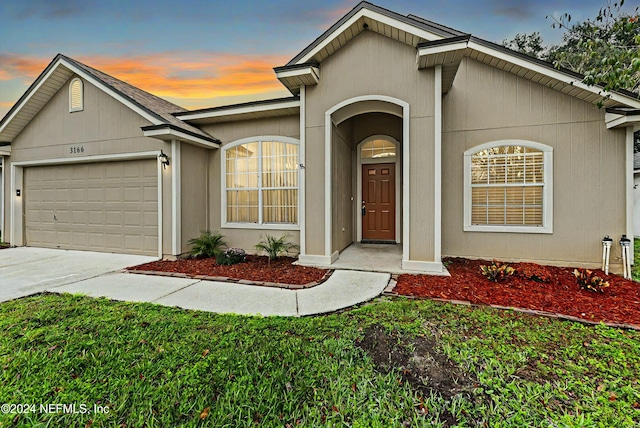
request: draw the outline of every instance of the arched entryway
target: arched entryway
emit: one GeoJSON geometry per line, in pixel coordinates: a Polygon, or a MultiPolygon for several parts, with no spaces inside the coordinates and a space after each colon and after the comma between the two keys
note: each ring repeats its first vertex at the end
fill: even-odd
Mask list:
{"type": "Polygon", "coordinates": [[[375,242],[402,243],[402,260],[408,260],[408,238],[409,234],[408,209],[409,197],[408,186],[402,186],[402,182],[408,182],[408,144],[409,126],[409,105],[404,101],[390,97],[373,95],[353,98],[338,104],[325,113],[325,253],[333,263],[339,256],[340,252],[354,242],[375,242]],[[385,207],[374,205],[384,199],[385,207]],[[371,196],[371,190],[379,192],[371,196]]]}

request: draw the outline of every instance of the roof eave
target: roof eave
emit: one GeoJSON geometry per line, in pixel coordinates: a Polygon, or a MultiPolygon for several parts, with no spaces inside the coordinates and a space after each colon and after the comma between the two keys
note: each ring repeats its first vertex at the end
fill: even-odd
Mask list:
{"type": "Polygon", "coordinates": [[[300,101],[299,97],[288,97],[280,99],[259,101],[257,102],[218,107],[209,109],[205,109],[182,113],[175,116],[186,122],[209,123],[213,123],[231,120],[241,120],[255,116],[265,115],[272,116],[279,116],[290,115],[292,109],[297,109],[299,113],[300,101]]]}
{"type": "Polygon", "coordinates": [[[181,129],[169,124],[156,125],[146,126],[141,128],[145,137],[149,137],[167,141],[174,140],[178,140],[193,144],[202,147],[210,149],[215,149],[220,148],[221,142],[215,138],[207,139],[183,129],[181,129]]]}

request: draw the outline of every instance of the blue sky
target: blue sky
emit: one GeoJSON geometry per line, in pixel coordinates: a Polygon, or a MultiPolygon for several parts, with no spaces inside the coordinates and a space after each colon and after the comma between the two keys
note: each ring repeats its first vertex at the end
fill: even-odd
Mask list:
{"type": "MultiPolygon", "coordinates": [[[[356,5],[357,1],[329,0],[212,1],[198,0],[3,0],[0,4],[0,118],[4,115],[57,53],[62,53],[187,108],[200,108],[289,95],[273,75],[272,67],[283,65],[356,5]]],[[[414,14],[494,42],[500,42],[518,33],[541,32],[546,43],[558,43],[563,32],[552,29],[547,15],[571,14],[573,22],[595,17],[605,0],[508,1],[504,0],[375,0],[375,4],[402,14],[414,14]]]]}

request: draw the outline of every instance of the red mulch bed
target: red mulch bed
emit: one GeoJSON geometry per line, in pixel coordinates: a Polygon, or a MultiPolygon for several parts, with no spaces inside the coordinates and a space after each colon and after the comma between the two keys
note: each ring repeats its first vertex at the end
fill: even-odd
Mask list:
{"type": "Polygon", "coordinates": [[[268,257],[248,255],[245,262],[232,265],[220,265],[216,264],[215,258],[189,259],[171,261],[163,260],[126,268],[129,270],[137,270],[181,273],[193,276],[202,275],[217,276],[254,281],[301,285],[319,281],[324,277],[326,270],[317,268],[293,265],[295,258],[281,257],[273,261],[269,266],[268,257]]]}
{"type": "Polygon", "coordinates": [[[538,282],[524,277],[517,273],[502,282],[491,282],[480,273],[480,265],[490,265],[490,261],[450,258],[448,267],[451,277],[400,274],[394,291],[402,295],[457,300],[465,300],[475,304],[496,305],[544,311],[577,317],[590,321],[640,325],[640,284],[612,274],[606,275],[600,269],[593,272],[610,283],[602,294],[580,289],[573,273],[573,268],[565,268],[535,265],[531,263],[509,263],[517,272],[521,271],[537,273],[541,276],[547,276],[548,282],[538,282]]]}

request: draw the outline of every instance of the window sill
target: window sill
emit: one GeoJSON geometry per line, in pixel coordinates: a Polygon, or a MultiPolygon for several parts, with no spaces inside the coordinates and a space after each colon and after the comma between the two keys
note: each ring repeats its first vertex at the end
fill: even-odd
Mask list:
{"type": "Polygon", "coordinates": [[[552,227],[526,226],[500,226],[478,225],[465,225],[463,230],[466,232],[483,232],[506,233],[518,233],[541,234],[552,234],[553,232],[552,227]]]}
{"type": "Polygon", "coordinates": [[[300,226],[297,224],[272,224],[242,223],[223,223],[221,226],[222,229],[246,229],[269,230],[284,230],[295,231],[300,230],[300,226]]]}

